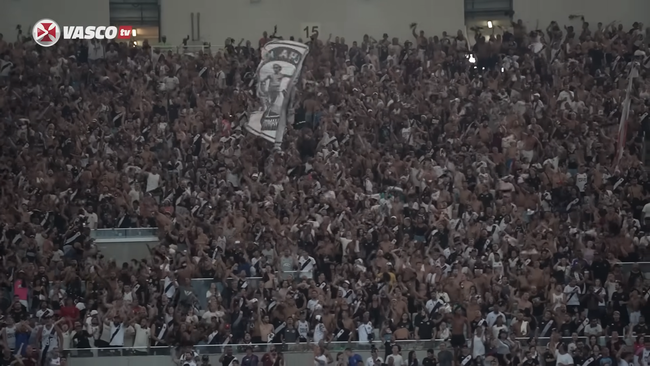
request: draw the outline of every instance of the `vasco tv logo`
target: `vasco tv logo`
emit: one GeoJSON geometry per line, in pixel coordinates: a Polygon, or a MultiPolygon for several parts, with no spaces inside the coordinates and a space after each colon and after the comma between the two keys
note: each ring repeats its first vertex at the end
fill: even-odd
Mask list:
{"type": "Polygon", "coordinates": [[[94,39],[101,40],[105,39],[109,40],[116,39],[130,39],[136,36],[136,30],[131,26],[67,26],[61,27],[54,21],[50,19],[43,19],[36,23],[32,30],[32,37],[37,44],[43,47],[50,47],[57,43],[60,38],[86,40],[94,39]]]}
{"type": "Polygon", "coordinates": [[[54,45],[61,37],[61,29],[59,25],[52,20],[48,19],[42,19],[35,24],[32,30],[32,38],[34,39],[35,43],[43,47],[50,47],[54,45]]]}

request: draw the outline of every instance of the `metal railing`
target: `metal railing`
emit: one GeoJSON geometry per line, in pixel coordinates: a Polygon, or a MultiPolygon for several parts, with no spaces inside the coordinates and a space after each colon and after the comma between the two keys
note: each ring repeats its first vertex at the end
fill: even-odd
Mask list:
{"type": "Polygon", "coordinates": [[[625,274],[629,274],[634,266],[634,265],[638,265],[640,270],[643,274],[646,279],[650,279],[650,262],[623,262],[619,264],[621,268],[622,273],[625,274]]]}
{"type": "MultiPolygon", "coordinates": [[[[216,289],[220,294],[224,289],[224,283],[230,285],[234,281],[238,281],[240,278],[230,277],[222,280],[211,278],[195,278],[191,280],[191,285],[203,310],[207,308],[207,302],[206,293],[210,290],[211,284],[215,284],[216,289]]],[[[302,272],[298,271],[286,271],[278,273],[278,281],[281,282],[285,280],[297,281],[302,272]]],[[[245,280],[249,289],[257,289],[263,286],[262,277],[246,277],[245,280]]]]}
{"type": "Polygon", "coordinates": [[[96,229],[91,231],[91,237],[97,239],[126,239],[148,237],[152,236],[157,237],[158,228],[109,228],[105,229],[96,229]]]}
{"type": "MultiPolygon", "coordinates": [[[[212,345],[198,344],[193,347],[201,355],[221,354],[225,347],[231,347],[234,353],[244,353],[247,347],[252,347],[254,352],[263,352],[274,348],[285,353],[298,353],[311,352],[315,344],[308,342],[301,343],[274,343],[252,344],[228,344],[212,345]]],[[[63,350],[68,352],[68,357],[99,357],[108,356],[157,354],[161,355],[175,353],[175,349],[165,346],[161,347],[154,346],[150,347],[136,347],[75,349],[63,350]]],[[[368,342],[360,342],[334,341],[324,344],[329,351],[341,351],[349,347],[354,351],[367,351],[372,348],[385,349],[385,344],[382,339],[368,342]]],[[[413,350],[418,351],[431,349],[438,350],[442,343],[449,343],[445,340],[429,339],[431,340],[397,340],[389,343],[399,345],[404,350],[413,350]]],[[[536,339],[535,346],[544,348],[549,343],[550,337],[541,337],[536,339]]],[[[518,337],[517,341],[528,346],[532,346],[530,337],[518,337]]],[[[588,337],[583,336],[576,338],[582,342],[588,342],[588,337]]],[[[567,343],[572,341],[572,337],[563,337],[562,342],[567,343]]]]}
{"type": "Polygon", "coordinates": [[[154,45],[150,46],[154,49],[158,49],[162,52],[170,52],[181,54],[188,54],[190,53],[195,54],[199,52],[209,53],[213,55],[220,51],[223,51],[224,47],[223,45],[213,45],[209,43],[208,44],[186,45],[187,46],[182,45],[178,46],[162,44],[154,45]]]}

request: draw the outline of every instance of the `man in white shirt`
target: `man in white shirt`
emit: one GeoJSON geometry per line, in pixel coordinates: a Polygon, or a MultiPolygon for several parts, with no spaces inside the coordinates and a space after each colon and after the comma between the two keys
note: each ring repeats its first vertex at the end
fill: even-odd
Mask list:
{"type": "Polygon", "coordinates": [[[618,366],[630,366],[630,364],[632,364],[634,360],[635,355],[631,352],[623,352],[623,353],[620,359],[619,358],[618,366]]]}
{"type": "Polygon", "coordinates": [[[146,192],[150,192],[154,191],[158,188],[159,188],[161,178],[156,167],[153,167],[151,172],[147,172],[146,188],[146,192]]]}
{"type": "Polygon", "coordinates": [[[313,331],[313,343],[318,344],[323,338],[324,340],[327,334],[327,330],[325,326],[322,321],[322,317],[319,315],[317,315],[316,318],[317,323],[313,331]]]}
{"type": "Polygon", "coordinates": [[[8,77],[14,65],[12,62],[0,59],[0,77],[8,77]]]}
{"type": "Polygon", "coordinates": [[[380,366],[383,362],[383,358],[379,357],[377,349],[374,346],[371,350],[371,356],[369,357],[368,358],[366,362],[366,366],[380,366]]]}
{"type": "Polygon", "coordinates": [[[556,351],[556,362],[557,366],[572,366],[574,365],[574,361],[571,355],[568,354],[566,347],[566,345],[562,344],[561,343],[556,351]]]}
{"type": "Polygon", "coordinates": [[[312,272],[316,265],[316,261],[313,257],[309,256],[307,252],[303,251],[298,261],[299,265],[300,278],[308,277],[306,278],[312,278],[312,272]]]}
{"type": "Polygon", "coordinates": [[[174,296],[179,285],[174,276],[171,272],[167,272],[167,276],[165,278],[163,282],[164,287],[163,290],[167,298],[171,300],[174,296]]]}
{"type": "Polygon", "coordinates": [[[150,345],[151,329],[148,324],[147,319],[142,319],[139,324],[134,324],[133,326],[135,333],[133,344],[134,350],[137,354],[148,354],[148,349],[150,345]]]}
{"type": "Polygon", "coordinates": [[[175,75],[171,74],[163,78],[164,90],[167,91],[171,91],[176,89],[179,84],[179,80],[175,75]]]}
{"type": "Polygon", "coordinates": [[[598,323],[598,320],[594,318],[595,319],[590,319],[590,323],[585,326],[584,331],[584,335],[587,336],[599,336],[603,335],[603,330],[602,326],[598,323]]]}
{"type": "Polygon", "coordinates": [[[644,219],[650,217],[650,203],[646,203],[648,204],[645,204],[642,210],[644,219]]]}
{"type": "Polygon", "coordinates": [[[572,279],[568,285],[566,285],[563,291],[567,299],[566,303],[569,314],[577,313],[577,311],[580,305],[580,295],[582,294],[581,289],[577,284],[575,279],[572,279]]]}
{"type": "Polygon", "coordinates": [[[85,211],[85,213],[87,220],[87,227],[92,230],[93,230],[97,229],[98,225],[98,218],[97,214],[93,212],[93,208],[89,205],[85,211]]]}
{"type": "Polygon", "coordinates": [[[358,343],[361,344],[368,343],[370,339],[370,335],[373,334],[373,328],[372,323],[368,321],[368,322],[360,324],[357,330],[358,330],[358,343]]]}
{"type": "Polygon", "coordinates": [[[314,350],[314,366],[326,366],[330,363],[332,362],[332,358],[325,354],[324,355],[323,349],[320,347],[315,347],[314,350]]]}
{"type": "Polygon", "coordinates": [[[504,321],[506,320],[505,315],[501,312],[500,312],[498,304],[493,305],[493,311],[487,314],[486,320],[488,328],[490,328],[495,324],[497,319],[499,316],[503,317],[504,321]]]}
{"type": "Polygon", "coordinates": [[[111,347],[124,347],[124,341],[126,328],[126,324],[122,322],[121,316],[116,316],[111,320],[105,320],[105,324],[109,326],[110,334],[108,342],[111,347]]]}
{"type": "Polygon", "coordinates": [[[94,39],[91,39],[88,45],[88,59],[91,61],[99,60],[104,58],[104,48],[102,44],[98,41],[94,39]]]}
{"type": "Polygon", "coordinates": [[[392,358],[392,365],[395,366],[406,366],[406,364],[401,354],[399,353],[401,349],[401,347],[397,345],[393,345],[392,348],[392,354],[388,356],[387,355],[386,362],[390,365],[390,361],[392,358]]]}

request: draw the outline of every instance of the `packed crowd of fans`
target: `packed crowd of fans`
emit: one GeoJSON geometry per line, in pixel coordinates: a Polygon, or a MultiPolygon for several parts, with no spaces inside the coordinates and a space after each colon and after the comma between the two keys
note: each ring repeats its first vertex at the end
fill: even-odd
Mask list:
{"type": "Polygon", "coordinates": [[[551,24],[544,30],[529,30],[520,22],[494,36],[479,33],[470,42],[462,33],[430,37],[415,23],[411,40],[366,37],[349,45],[345,39],[313,35],[292,119],[281,150],[247,133],[241,116],[253,105],[254,76],[261,46],[278,36],[265,34],[257,43],[229,41],[219,52],[168,52],[149,45],[62,42],[51,48],[38,48],[30,38],[0,39],[1,241],[0,301],[3,355],[0,364],[64,365],[66,355],[169,354],[182,366],[208,362],[200,356],[219,352],[221,365],[283,365],[282,353],[294,345],[314,348],[316,365],[418,365],[417,356],[396,341],[418,340],[432,349],[419,365],[627,366],[636,356],[640,366],[647,366],[648,282],[638,266],[623,274],[620,263],[646,259],[650,235],[650,180],[642,164],[650,93],[648,40],[643,24],[587,24],[578,29],[551,24]],[[100,254],[89,235],[93,228],[156,227],[162,240],[146,260],[118,263],[100,254]],[[636,69],[624,153],[616,160],[619,125],[630,69],[636,69]],[[197,293],[190,282],[198,277],[215,279],[208,293],[197,293]],[[366,346],[372,355],[367,361],[354,352],[366,346]]]}

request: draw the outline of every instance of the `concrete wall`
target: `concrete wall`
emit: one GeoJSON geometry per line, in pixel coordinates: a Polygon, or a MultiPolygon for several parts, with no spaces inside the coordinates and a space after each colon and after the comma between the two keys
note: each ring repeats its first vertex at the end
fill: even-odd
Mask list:
{"type": "Polygon", "coordinates": [[[109,25],[109,0],[57,0],[53,1],[39,0],[0,0],[0,31],[4,36],[4,38],[12,41],[16,39],[16,25],[21,24],[24,33],[31,34],[31,27],[38,21],[45,18],[51,19],[57,22],[60,26],[67,25],[109,25]]]}
{"type": "MultiPolygon", "coordinates": [[[[272,32],[274,25],[278,25],[278,34],[286,38],[290,36],[306,38],[305,28],[319,27],[321,37],[326,38],[331,33],[335,36],[343,36],[350,43],[354,40],[360,40],[365,33],[379,39],[384,32],[403,40],[412,37],[409,25],[416,21],[428,35],[440,34],[444,31],[452,33],[464,28],[464,2],[460,0],[316,0],[161,0],[162,26],[161,34],[166,35],[172,44],[179,44],[182,38],[191,33],[191,13],[200,13],[200,33],[202,40],[211,42],[215,45],[222,45],[227,37],[251,40],[256,44],[264,31],[272,32]]],[[[195,16],[194,29],[198,29],[195,16]]]]}
{"type": "Polygon", "coordinates": [[[144,259],[150,257],[150,253],[149,248],[154,248],[159,242],[157,236],[157,230],[154,228],[131,228],[127,229],[103,229],[93,230],[91,235],[95,240],[95,244],[103,255],[107,258],[115,259],[118,265],[133,259],[144,259]]]}
{"type": "MultiPolygon", "coordinates": [[[[145,356],[99,357],[92,358],[88,357],[77,358],[73,357],[68,358],[68,366],[85,366],[89,365],[96,366],[114,366],[119,364],[119,366],[179,366],[174,364],[170,356],[145,356]]],[[[285,366],[309,366],[313,365],[314,356],[312,352],[307,351],[303,353],[285,353],[285,366]]],[[[212,355],[210,358],[210,365],[220,365],[219,360],[220,355],[212,355]]],[[[357,351],[363,358],[365,362],[371,353],[364,351],[357,351]]],[[[418,351],[417,354],[420,361],[426,356],[426,351],[418,351]]],[[[403,350],[402,354],[405,358],[408,354],[408,350],[403,350]]],[[[261,360],[263,352],[255,352],[261,360]]],[[[380,357],[383,357],[383,350],[380,350],[380,357]]],[[[240,361],[243,355],[236,355],[240,361]]],[[[333,357],[336,357],[337,352],[333,352],[333,357]]]]}
{"type": "Polygon", "coordinates": [[[571,14],[584,16],[586,21],[591,24],[590,28],[594,30],[598,21],[607,24],[613,21],[624,24],[627,29],[635,22],[641,22],[648,26],[650,25],[650,0],[622,0],[614,2],[607,0],[549,0],[545,1],[531,0],[514,0],[513,5],[515,13],[514,20],[523,19],[529,30],[538,27],[544,30],[552,20],[562,25],[580,26],[581,22],[577,19],[572,21],[567,18],[571,14]]]}
{"type": "MultiPolygon", "coordinates": [[[[200,39],[216,45],[223,45],[225,38],[232,37],[238,40],[244,38],[256,42],[264,31],[272,32],[274,25],[278,25],[278,34],[285,36],[305,37],[314,27],[318,27],[322,38],[326,38],[331,33],[335,36],[343,36],[350,42],[358,40],[365,34],[378,38],[384,33],[404,39],[411,38],[409,24],[416,21],[427,34],[439,35],[444,31],[454,33],[460,29],[465,29],[464,4],[462,0],[300,0],[160,0],[162,25],[161,34],[166,35],[170,43],[179,45],[182,38],[192,33],[190,14],[195,13],[194,29],[200,31],[200,39]]],[[[544,27],[554,20],[563,25],[580,25],[579,20],[569,21],[568,14],[583,15],[590,23],[618,21],[628,26],[637,20],[650,26],[650,0],[621,0],[613,3],[609,0],[550,0],[546,1],[528,0],[513,0],[514,20],[522,19],[529,28],[544,27]]],[[[51,18],[61,25],[108,25],[110,17],[109,0],[75,0],[57,1],[35,0],[0,0],[0,31],[6,39],[14,40],[16,36],[15,26],[21,23],[24,32],[29,32],[32,25],[40,19],[51,18]]]]}
{"type": "MultiPolygon", "coordinates": [[[[162,27],[161,34],[166,35],[172,44],[177,44],[185,36],[191,33],[192,25],[190,13],[195,13],[194,30],[200,29],[201,40],[211,42],[215,45],[223,45],[225,38],[246,39],[256,43],[263,31],[272,32],[274,25],[278,25],[278,34],[284,36],[306,37],[314,26],[319,28],[321,37],[325,38],[331,33],[335,36],[344,36],[349,43],[359,39],[365,34],[378,38],[384,33],[404,39],[411,37],[409,24],[416,21],[427,34],[439,35],[444,31],[454,33],[460,29],[465,29],[464,4],[462,0],[332,0],[328,1],[316,0],[161,0],[162,10],[162,27]],[[200,12],[200,22],[196,17],[200,12]]],[[[613,5],[610,0],[551,0],[542,2],[535,0],[513,0],[514,20],[522,19],[529,28],[544,27],[554,20],[563,25],[581,25],[579,20],[569,21],[568,14],[582,15],[595,26],[597,22],[608,23],[615,20],[629,27],[635,20],[650,25],[650,0],[620,0],[613,5]]]]}
{"type": "Polygon", "coordinates": [[[114,242],[96,241],[96,245],[102,254],[107,258],[114,258],[116,262],[119,266],[124,262],[128,262],[133,259],[143,259],[151,257],[147,245],[153,249],[159,242],[154,238],[141,240],[116,241],[114,242]]]}

